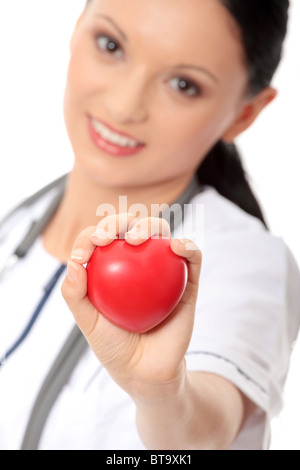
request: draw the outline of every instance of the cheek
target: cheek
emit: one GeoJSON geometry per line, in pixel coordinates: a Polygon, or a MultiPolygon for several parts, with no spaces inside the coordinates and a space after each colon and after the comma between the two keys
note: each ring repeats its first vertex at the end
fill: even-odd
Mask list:
{"type": "Polygon", "coordinates": [[[231,118],[230,113],[226,108],[219,103],[211,103],[202,104],[196,112],[174,113],[164,116],[157,126],[156,136],[161,136],[156,140],[159,149],[167,151],[173,163],[185,160],[189,160],[197,165],[222,136],[229,123],[231,118]]]}
{"type": "Polygon", "coordinates": [[[87,104],[87,100],[90,96],[90,99],[94,98],[96,93],[101,88],[101,74],[97,68],[95,61],[86,52],[86,46],[80,43],[72,52],[70,59],[68,70],[65,93],[66,104],[72,108],[81,103],[87,104]]]}
{"type": "Polygon", "coordinates": [[[65,121],[69,130],[72,126],[73,118],[77,115],[78,111],[78,104],[83,91],[83,85],[85,80],[84,76],[81,71],[80,62],[76,56],[72,55],[69,64],[68,71],[65,88],[64,101],[64,111],[65,121]]]}

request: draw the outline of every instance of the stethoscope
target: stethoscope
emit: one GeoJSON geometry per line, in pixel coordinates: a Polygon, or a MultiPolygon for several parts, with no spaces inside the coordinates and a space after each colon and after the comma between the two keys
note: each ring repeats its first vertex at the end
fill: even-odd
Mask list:
{"type": "MultiPolygon", "coordinates": [[[[37,449],[49,413],[59,394],[82,355],[88,346],[86,340],[75,323],[70,334],[54,362],[44,381],[34,403],[24,436],[21,448],[23,450],[33,450],[37,449]]],[[[16,248],[9,257],[0,271],[0,283],[7,277],[19,261],[25,258],[55,212],[63,196],[65,190],[67,175],[64,175],[25,200],[7,215],[0,223],[0,242],[4,239],[3,233],[11,221],[23,209],[29,208],[38,202],[51,191],[55,191],[53,198],[41,217],[32,222],[29,229],[16,248]]],[[[24,330],[0,360],[0,370],[10,355],[14,353],[27,337],[36,321],[55,286],[66,266],[61,264],[45,288],[44,293],[24,330]]],[[[176,202],[175,206],[183,208],[192,198],[202,190],[196,178],[194,178],[187,189],[176,202]]],[[[175,228],[173,221],[171,221],[171,233],[175,228]]],[[[167,212],[160,216],[169,218],[167,212]]]]}
{"type": "MultiPolygon", "coordinates": [[[[4,240],[1,234],[12,219],[23,209],[29,208],[35,204],[51,191],[56,190],[56,193],[43,215],[37,220],[33,221],[28,231],[16,248],[6,261],[4,265],[0,270],[0,282],[2,282],[14,267],[21,259],[25,258],[31,248],[39,236],[43,231],[56,210],[63,196],[68,175],[64,175],[46,186],[25,200],[15,208],[6,216],[0,222],[0,243],[4,240]]],[[[176,201],[176,205],[182,207],[195,195],[199,193],[202,189],[195,177],[180,198],[176,201]]],[[[167,212],[166,210],[160,217],[167,217],[167,212]]],[[[171,221],[171,231],[175,230],[171,221]]]]}
{"type": "MultiPolygon", "coordinates": [[[[55,191],[48,206],[41,216],[32,222],[27,232],[11,255],[8,258],[0,271],[0,283],[6,278],[17,264],[19,262],[26,257],[33,245],[45,228],[57,209],[63,196],[66,184],[66,180],[68,175],[64,175],[40,190],[25,200],[9,213],[0,223],[0,242],[1,240],[1,233],[5,232],[5,228],[14,217],[23,209],[27,209],[33,206],[49,193],[55,191]]],[[[43,296],[33,312],[24,330],[11,346],[7,349],[4,355],[0,359],[0,370],[10,356],[15,352],[28,336],[60,277],[66,268],[66,266],[61,264],[44,289],[43,296]]],[[[196,194],[202,189],[199,184],[195,176],[188,187],[174,205],[175,209],[181,208],[196,194]]],[[[161,215],[161,217],[167,217],[170,221],[171,232],[174,232],[174,220],[170,220],[167,209],[161,215]]]]}
{"type": "MultiPolygon", "coordinates": [[[[87,348],[87,343],[79,328],[75,324],[60,352],[54,361],[41,387],[33,405],[21,446],[21,450],[37,450],[44,427],[51,409],[63,387],[79,359],[87,348]]],[[[9,257],[0,271],[0,283],[8,276],[18,262],[25,258],[55,212],[64,194],[67,176],[66,174],[40,190],[20,204],[7,215],[0,223],[0,241],[4,241],[3,233],[8,232],[7,228],[16,216],[24,209],[31,208],[50,192],[55,190],[55,194],[41,217],[32,222],[29,229],[16,248],[9,257]]],[[[41,312],[62,273],[67,267],[61,264],[45,287],[43,295],[24,330],[0,360],[0,370],[7,360],[19,347],[27,337],[41,312]]]]}
{"type": "MultiPolygon", "coordinates": [[[[29,229],[16,248],[4,264],[0,272],[0,283],[4,280],[18,263],[20,261],[25,258],[39,236],[43,231],[47,224],[54,214],[63,196],[66,179],[65,175],[39,191],[12,210],[2,221],[0,225],[0,233],[11,220],[14,217],[24,208],[29,208],[38,202],[51,191],[56,190],[55,195],[41,217],[32,222],[29,229]]],[[[47,285],[45,286],[43,295],[31,316],[24,330],[11,346],[7,349],[4,355],[0,359],[0,369],[5,364],[8,359],[19,347],[26,339],[35,323],[61,275],[67,267],[61,264],[47,285]]]]}
{"type": "Polygon", "coordinates": [[[0,282],[4,280],[17,263],[22,259],[25,258],[31,248],[39,236],[43,231],[56,210],[62,198],[67,176],[65,175],[51,183],[24,201],[11,211],[0,223],[0,233],[10,221],[18,213],[23,209],[29,208],[38,202],[43,197],[55,189],[57,189],[57,193],[52,200],[42,217],[37,220],[33,221],[28,231],[23,238],[14,251],[9,257],[0,271],[0,282]]]}
{"type": "MultiPolygon", "coordinates": [[[[66,184],[67,175],[64,175],[40,190],[24,201],[9,213],[0,223],[0,237],[5,228],[9,223],[22,209],[26,209],[33,206],[49,193],[55,190],[55,194],[50,203],[40,218],[32,222],[27,232],[11,255],[8,258],[0,271],[0,282],[2,282],[14,268],[18,262],[25,258],[37,239],[45,228],[57,209],[63,196],[66,184]]],[[[66,270],[66,265],[60,265],[58,269],[45,287],[43,296],[37,306],[29,320],[27,325],[22,333],[0,359],[0,370],[7,360],[19,347],[27,337],[41,312],[50,295],[62,273],[66,270]]],[[[176,202],[175,207],[181,207],[200,191],[200,185],[195,177],[186,190],[176,202]]],[[[174,232],[174,221],[171,221],[171,232],[174,232]]],[[[167,217],[167,210],[160,216],[167,217]]]]}

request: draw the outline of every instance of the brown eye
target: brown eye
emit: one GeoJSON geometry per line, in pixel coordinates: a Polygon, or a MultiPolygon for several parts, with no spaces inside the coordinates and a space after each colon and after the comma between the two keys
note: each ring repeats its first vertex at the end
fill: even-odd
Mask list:
{"type": "Polygon", "coordinates": [[[200,94],[200,90],[198,86],[192,82],[192,81],[185,78],[175,78],[171,80],[172,84],[175,85],[175,89],[184,94],[188,96],[197,96],[200,94]]]}
{"type": "Polygon", "coordinates": [[[98,48],[105,53],[107,53],[116,56],[120,56],[121,49],[117,41],[110,37],[105,35],[98,35],[96,39],[98,48]]]}

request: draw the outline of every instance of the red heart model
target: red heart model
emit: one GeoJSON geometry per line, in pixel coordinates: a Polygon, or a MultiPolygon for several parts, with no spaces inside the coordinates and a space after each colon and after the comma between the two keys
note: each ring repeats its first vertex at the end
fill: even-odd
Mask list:
{"type": "Polygon", "coordinates": [[[187,281],[187,261],[173,252],[170,246],[171,239],[155,236],[138,246],[131,245],[123,239],[117,239],[107,246],[96,248],[87,266],[88,286],[88,295],[91,302],[94,306],[103,316],[116,325],[130,332],[143,333],[153,328],[163,321],[174,309],[179,302],[184,292],[187,281]]]}

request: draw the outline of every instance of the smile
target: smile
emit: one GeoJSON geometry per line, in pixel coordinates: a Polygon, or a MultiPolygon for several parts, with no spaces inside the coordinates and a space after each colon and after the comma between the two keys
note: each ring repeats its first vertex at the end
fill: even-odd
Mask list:
{"type": "Polygon", "coordinates": [[[145,144],[126,136],[113,131],[104,124],[96,119],[90,116],[89,121],[89,132],[93,142],[99,148],[112,155],[117,156],[129,156],[133,155],[142,150],[145,146],[145,144]]]}

